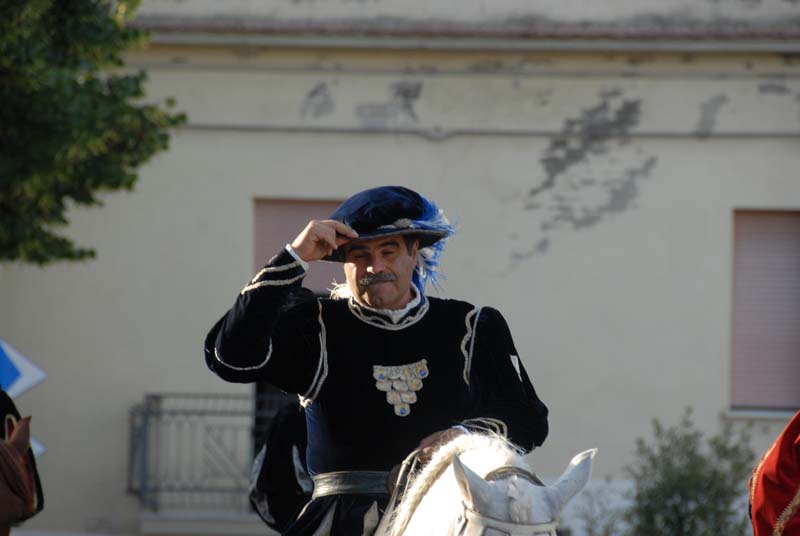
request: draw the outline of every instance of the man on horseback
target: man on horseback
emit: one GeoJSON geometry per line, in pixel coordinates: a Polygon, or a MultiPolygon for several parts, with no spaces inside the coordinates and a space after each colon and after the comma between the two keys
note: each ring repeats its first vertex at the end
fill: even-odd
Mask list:
{"type": "Polygon", "coordinates": [[[354,194],[326,220],[313,220],[244,287],[232,308],[213,326],[205,342],[205,359],[210,369],[228,382],[268,381],[284,391],[297,393],[305,409],[308,433],[307,464],[315,485],[313,497],[284,535],[371,535],[388,501],[388,474],[410,452],[420,447],[427,453],[467,428],[493,428],[527,450],[543,443],[548,431],[547,408],[539,399],[517,354],[506,322],[496,309],[425,296],[426,282],[435,283],[440,253],[453,230],[443,213],[431,201],[404,187],[380,187],[354,194]],[[335,288],[330,299],[319,299],[301,285],[309,262],[320,260],[344,263],[346,283],[335,288]]]}

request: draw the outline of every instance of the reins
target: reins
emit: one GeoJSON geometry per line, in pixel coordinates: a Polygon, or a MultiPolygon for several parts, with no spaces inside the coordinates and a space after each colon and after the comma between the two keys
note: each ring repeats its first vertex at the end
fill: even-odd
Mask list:
{"type": "MultiPolygon", "coordinates": [[[[391,495],[384,514],[375,532],[376,535],[384,536],[388,535],[387,528],[390,521],[394,514],[396,508],[400,499],[405,493],[408,482],[409,475],[416,470],[419,464],[419,459],[422,449],[416,449],[407,456],[402,463],[391,495]]],[[[408,521],[407,519],[402,527],[402,531],[405,531],[408,521]]]]}

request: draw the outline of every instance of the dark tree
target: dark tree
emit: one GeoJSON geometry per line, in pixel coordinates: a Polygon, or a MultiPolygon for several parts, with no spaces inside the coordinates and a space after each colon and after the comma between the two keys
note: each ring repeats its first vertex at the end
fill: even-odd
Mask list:
{"type": "Polygon", "coordinates": [[[123,52],[146,41],[146,34],[126,26],[138,2],[134,0],[0,0],[0,192],[0,261],[16,260],[41,264],[63,259],[76,260],[94,256],[94,250],[73,244],[68,238],[56,234],[56,228],[67,225],[66,212],[70,205],[99,205],[98,192],[132,188],[137,178],[137,169],[156,153],[168,147],[170,129],[184,122],[185,116],[168,111],[174,103],[150,104],[143,101],[146,73],[123,70],[123,52]]]}

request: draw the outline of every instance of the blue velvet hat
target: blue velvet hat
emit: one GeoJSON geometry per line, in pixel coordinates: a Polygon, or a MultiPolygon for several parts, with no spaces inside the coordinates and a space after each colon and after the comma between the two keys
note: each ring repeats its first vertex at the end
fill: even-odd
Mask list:
{"type": "MultiPolygon", "coordinates": [[[[423,289],[426,279],[435,283],[439,258],[447,238],[453,234],[454,230],[442,211],[431,201],[410,189],[399,186],[384,186],[363,191],[355,194],[346,200],[330,215],[329,219],[340,221],[348,225],[359,233],[359,240],[368,240],[382,236],[397,235],[412,235],[419,240],[419,249],[418,263],[414,277],[423,289]]],[[[340,249],[324,259],[329,261],[344,262],[344,252],[340,249]]]]}

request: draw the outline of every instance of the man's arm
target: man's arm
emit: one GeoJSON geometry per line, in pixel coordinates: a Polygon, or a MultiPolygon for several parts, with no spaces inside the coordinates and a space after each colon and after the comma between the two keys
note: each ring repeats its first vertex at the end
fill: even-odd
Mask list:
{"type": "Polygon", "coordinates": [[[300,286],[306,272],[305,263],[318,260],[356,235],[350,228],[339,222],[324,220],[310,222],[287,249],[277,255],[242,289],[233,306],[212,328],[205,340],[205,357],[208,367],[226,381],[245,383],[265,380],[288,392],[303,393],[313,382],[318,358],[320,322],[319,306],[312,293],[300,286]]]}
{"type": "MultiPolygon", "coordinates": [[[[474,418],[485,419],[486,424],[506,433],[511,441],[528,450],[543,443],[548,433],[548,409],[538,397],[517,353],[507,324],[498,310],[486,307],[482,309],[474,335],[472,363],[470,373],[470,390],[473,401],[474,418]]],[[[471,427],[468,420],[467,427],[471,427]]]]}
{"type": "Polygon", "coordinates": [[[316,298],[301,285],[306,270],[288,251],[281,251],[242,289],[233,306],[211,329],[205,340],[205,359],[208,367],[226,381],[241,383],[268,381],[289,392],[299,392],[311,381],[303,371],[314,366],[315,352],[312,344],[318,329],[313,323],[316,298]],[[293,371],[286,365],[294,358],[309,362],[293,371]],[[296,338],[287,337],[288,333],[294,333],[296,338]]]}

